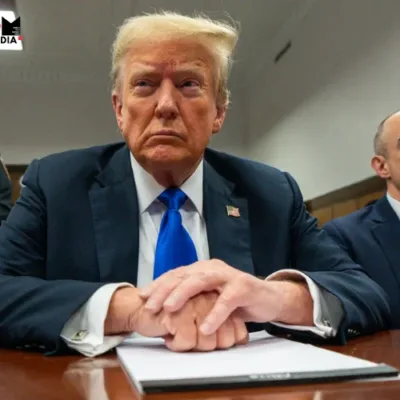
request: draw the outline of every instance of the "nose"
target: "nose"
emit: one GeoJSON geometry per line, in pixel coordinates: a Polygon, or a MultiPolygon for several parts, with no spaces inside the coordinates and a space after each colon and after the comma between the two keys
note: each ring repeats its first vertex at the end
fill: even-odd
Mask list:
{"type": "Polygon", "coordinates": [[[174,119],[178,116],[179,112],[176,99],[177,90],[172,82],[163,82],[159,88],[159,94],[157,106],[155,111],[157,118],[168,120],[174,119]]]}

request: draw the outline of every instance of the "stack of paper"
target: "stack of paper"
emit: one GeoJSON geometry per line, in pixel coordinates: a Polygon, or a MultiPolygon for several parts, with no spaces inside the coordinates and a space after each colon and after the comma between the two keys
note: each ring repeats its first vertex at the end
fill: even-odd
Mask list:
{"type": "Polygon", "coordinates": [[[271,336],[264,332],[250,334],[250,341],[247,345],[211,352],[198,352],[176,353],[169,350],[165,347],[162,339],[128,339],[116,350],[124,367],[140,393],[240,387],[260,386],[356,379],[361,377],[392,376],[397,375],[397,371],[393,368],[333,352],[313,346],[271,336]]]}

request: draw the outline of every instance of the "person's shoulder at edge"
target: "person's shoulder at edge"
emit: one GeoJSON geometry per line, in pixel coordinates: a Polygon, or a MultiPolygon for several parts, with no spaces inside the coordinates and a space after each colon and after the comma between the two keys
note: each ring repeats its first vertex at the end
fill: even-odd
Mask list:
{"type": "Polygon", "coordinates": [[[370,218],[371,213],[373,212],[377,204],[382,198],[375,202],[370,204],[351,213],[340,217],[334,218],[333,220],[329,221],[323,225],[323,229],[331,227],[332,225],[339,226],[349,226],[353,227],[357,226],[370,218]]]}
{"type": "MultiPolygon", "coordinates": [[[[43,157],[37,160],[40,164],[41,177],[48,176],[54,179],[54,177],[62,180],[63,177],[71,177],[71,175],[76,175],[82,177],[87,177],[94,176],[102,170],[108,163],[116,152],[120,150],[126,149],[126,142],[117,142],[109,144],[94,146],[84,148],[68,150],[51,154],[43,157]]],[[[21,184],[25,184],[23,180],[21,184]]]]}

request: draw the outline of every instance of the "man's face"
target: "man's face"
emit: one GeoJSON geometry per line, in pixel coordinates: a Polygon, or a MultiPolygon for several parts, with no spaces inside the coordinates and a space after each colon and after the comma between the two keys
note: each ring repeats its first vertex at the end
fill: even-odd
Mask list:
{"type": "Polygon", "coordinates": [[[217,108],[216,95],[215,62],[210,52],[195,39],[163,41],[156,43],[142,43],[131,49],[121,67],[119,84],[113,96],[113,104],[119,127],[130,149],[137,160],[145,167],[176,167],[191,168],[200,160],[213,133],[220,131],[225,115],[225,107],[217,108]]]}
{"type": "Polygon", "coordinates": [[[388,185],[393,185],[400,192],[400,113],[397,113],[388,119],[385,124],[382,139],[385,144],[386,152],[385,156],[374,157],[377,161],[374,168],[379,176],[388,180],[388,185]]]}

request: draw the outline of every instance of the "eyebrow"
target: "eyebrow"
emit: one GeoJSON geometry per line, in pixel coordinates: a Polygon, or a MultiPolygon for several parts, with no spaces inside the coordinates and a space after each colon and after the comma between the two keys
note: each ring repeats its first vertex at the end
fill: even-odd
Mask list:
{"type": "MultiPolygon", "coordinates": [[[[144,74],[153,75],[159,74],[159,67],[141,63],[135,63],[132,67],[132,71],[130,75],[133,76],[140,74],[144,74]]],[[[205,72],[203,68],[196,64],[183,64],[174,68],[173,73],[176,74],[192,73],[203,76],[205,72]]]]}

